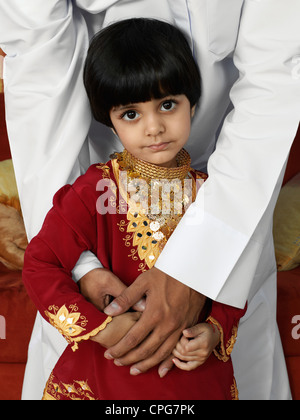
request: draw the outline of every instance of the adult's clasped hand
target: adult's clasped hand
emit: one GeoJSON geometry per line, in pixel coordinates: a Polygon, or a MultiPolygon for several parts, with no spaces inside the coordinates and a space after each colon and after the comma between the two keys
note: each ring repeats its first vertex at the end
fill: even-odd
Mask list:
{"type": "Polygon", "coordinates": [[[139,320],[123,338],[120,342],[106,351],[104,356],[108,359],[114,359],[114,363],[119,366],[132,365],[130,371],[133,376],[143,373],[155,366],[160,364],[158,372],[161,377],[165,376],[173,366],[171,354],[181,336],[183,330],[196,324],[206,301],[206,297],[154,267],[139,276],[134,283],[122,292],[104,311],[107,315],[115,316],[125,312],[145,296],[146,302],[146,307],[139,320]]]}

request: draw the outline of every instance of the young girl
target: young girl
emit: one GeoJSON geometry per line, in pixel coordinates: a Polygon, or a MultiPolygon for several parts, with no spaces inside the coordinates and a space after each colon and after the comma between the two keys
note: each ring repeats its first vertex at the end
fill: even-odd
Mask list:
{"type": "Polygon", "coordinates": [[[185,331],[174,352],[176,367],[162,380],[154,368],[139,376],[130,375],[128,366],[119,366],[104,358],[105,349],[118,342],[141,316],[136,312],[129,312],[112,319],[85,300],[71,276],[71,271],[83,251],[90,250],[97,256],[104,266],[118,276],[126,285],[130,285],[140,273],[153,267],[166,242],[176,227],[187,207],[195,200],[198,186],[203,184],[207,176],[192,169],[189,154],[183,149],[189,137],[192,117],[200,96],[200,75],[187,42],[181,32],[169,24],[154,20],[130,19],[110,26],[94,38],[89,51],[85,69],[85,84],[93,112],[97,120],[111,127],[119,137],[124,147],[123,153],[116,153],[109,162],[93,166],[72,185],[65,186],[55,195],[52,209],[48,214],[41,230],[27,248],[23,276],[26,287],[42,316],[61,332],[69,344],[52,372],[45,388],[44,399],[131,399],[135,400],[152,399],[195,399],[237,399],[237,390],[230,355],[236,338],[238,322],[244,311],[210,301],[199,316],[199,324],[185,331]],[[217,345],[213,355],[201,366],[202,334],[208,335],[210,343],[217,345]]]}

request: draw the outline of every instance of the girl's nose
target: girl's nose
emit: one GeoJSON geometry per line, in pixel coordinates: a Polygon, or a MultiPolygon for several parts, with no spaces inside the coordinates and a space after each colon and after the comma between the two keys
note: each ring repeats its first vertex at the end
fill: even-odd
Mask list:
{"type": "Polygon", "coordinates": [[[145,127],[145,133],[147,136],[151,136],[155,137],[164,132],[165,131],[165,127],[162,118],[158,115],[150,115],[146,118],[145,127]]]}

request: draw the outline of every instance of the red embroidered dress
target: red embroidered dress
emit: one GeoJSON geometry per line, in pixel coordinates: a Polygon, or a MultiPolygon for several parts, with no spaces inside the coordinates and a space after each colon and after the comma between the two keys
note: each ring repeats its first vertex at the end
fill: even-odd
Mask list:
{"type": "MultiPolygon", "coordinates": [[[[162,210],[167,203],[159,199],[151,207],[152,211],[144,212],[147,188],[157,172],[151,173],[157,166],[145,164],[147,174],[143,177],[143,166],[139,169],[137,160],[133,165],[134,159],[126,150],[106,164],[94,165],[72,185],[65,186],[55,195],[52,208],[48,214],[40,232],[31,242],[26,251],[23,278],[29,294],[44,318],[60,331],[69,344],[54,369],[45,388],[44,399],[65,400],[83,399],[130,400],[176,400],[237,399],[237,392],[230,355],[236,338],[238,321],[245,312],[213,301],[207,319],[220,329],[222,338],[219,347],[204,365],[190,372],[183,371],[175,368],[163,379],[159,378],[156,368],[137,376],[130,376],[128,367],[118,367],[103,357],[105,349],[89,339],[103,329],[112,320],[84,299],[72,278],[71,272],[83,251],[89,250],[97,256],[104,266],[114,272],[128,286],[144,271],[153,266],[167,240],[182,216],[174,211],[176,190],[181,193],[180,206],[189,205],[196,197],[196,179],[202,184],[208,176],[192,170],[186,152],[182,152],[184,164],[179,164],[178,176],[184,175],[173,192],[167,189],[167,195],[174,208],[166,217],[161,210],[158,216],[153,209],[158,206],[162,210]],[[138,199],[128,192],[132,188],[136,188],[138,199]],[[127,185],[121,180],[122,174],[128,176],[127,185]],[[143,207],[138,203],[144,200],[143,207]]],[[[158,179],[151,184],[154,189],[158,179]]]]}

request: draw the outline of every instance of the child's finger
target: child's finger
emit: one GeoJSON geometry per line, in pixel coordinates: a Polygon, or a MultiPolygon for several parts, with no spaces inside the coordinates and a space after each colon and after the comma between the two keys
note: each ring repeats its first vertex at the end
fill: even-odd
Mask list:
{"type": "Polygon", "coordinates": [[[203,323],[202,323],[186,329],[183,332],[184,337],[190,338],[194,338],[199,335],[206,331],[207,324],[203,323]]]}
{"type": "Polygon", "coordinates": [[[189,341],[186,337],[182,336],[180,340],[177,344],[176,347],[177,351],[183,354],[187,353],[187,346],[189,342],[189,341]]]}
{"type": "Polygon", "coordinates": [[[195,356],[199,354],[199,352],[208,350],[207,349],[207,342],[205,339],[204,333],[194,339],[190,340],[184,337],[177,343],[176,348],[177,352],[182,355],[185,356],[195,356]]]}
{"type": "Polygon", "coordinates": [[[176,349],[174,349],[172,353],[173,353],[174,356],[182,361],[188,362],[189,361],[194,361],[198,359],[197,354],[193,354],[193,355],[185,353],[182,353],[180,352],[176,349]]]}
{"type": "Polygon", "coordinates": [[[194,339],[187,341],[189,342],[185,345],[184,350],[185,352],[190,354],[196,352],[198,352],[202,350],[204,351],[207,350],[208,346],[207,337],[204,335],[206,334],[201,334],[194,339]]]}
{"type": "Polygon", "coordinates": [[[175,366],[182,370],[189,371],[193,370],[199,366],[198,362],[196,361],[194,361],[184,362],[176,358],[173,358],[173,362],[175,366]]]}

